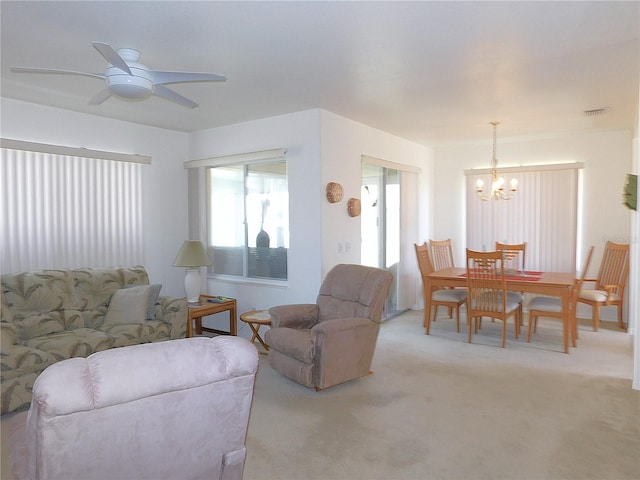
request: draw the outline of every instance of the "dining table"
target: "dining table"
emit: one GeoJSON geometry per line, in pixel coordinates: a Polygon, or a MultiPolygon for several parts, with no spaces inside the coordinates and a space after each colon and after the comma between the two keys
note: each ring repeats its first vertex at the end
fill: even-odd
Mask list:
{"type": "MultiPolygon", "coordinates": [[[[507,289],[513,291],[557,297],[561,299],[563,316],[562,320],[563,328],[563,335],[564,353],[569,353],[569,340],[574,348],[576,347],[577,329],[575,318],[572,311],[572,296],[576,278],[576,273],[526,271],[522,272],[516,271],[505,275],[507,289]]],[[[448,287],[467,287],[467,268],[453,267],[435,271],[423,277],[425,284],[425,310],[425,318],[424,325],[426,334],[430,334],[430,327],[431,295],[434,289],[448,287]]]]}

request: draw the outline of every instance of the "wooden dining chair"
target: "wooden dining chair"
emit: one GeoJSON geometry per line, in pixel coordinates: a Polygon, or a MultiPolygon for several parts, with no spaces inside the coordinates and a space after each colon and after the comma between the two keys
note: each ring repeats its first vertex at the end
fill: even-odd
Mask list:
{"type": "Polygon", "coordinates": [[[510,317],[514,317],[515,325],[515,337],[518,337],[520,326],[521,303],[516,296],[507,290],[504,269],[504,259],[502,251],[486,252],[480,252],[467,249],[466,260],[468,294],[467,309],[469,332],[469,344],[472,340],[472,333],[477,333],[482,317],[489,317],[503,322],[502,331],[502,348],[506,345],[507,322],[510,317]]]}
{"type": "Polygon", "coordinates": [[[429,239],[429,245],[430,257],[433,268],[436,271],[447,268],[451,268],[455,266],[451,239],[441,240],[433,240],[429,239]]]}
{"type": "MultiPolygon", "coordinates": [[[[527,271],[525,269],[526,251],[527,243],[525,242],[517,244],[509,244],[498,242],[496,242],[496,250],[503,253],[504,267],[507,275],[512,274],[516,274],[518,271],[523,273],[527,271]]],[[[513,292],[513,294],[517,296],[522,305],[525,300],[525,295],[521,292],[513,292]]],[[[521,310],[520,315],[520,325],[523,325],[523,316],[521,310]]]]}
{"type": "Polygon", "coordinates": [[[496,250],[504,252],[504,259],[505,261],[504,268],[510,270],[525,272],[526,258],[526,249],[527,243],[525,242],[517,244],[507,244],[499,242],[496,242],[496,250]]]}
{"type": "MultiPolygon", "coordinates": [[[[429,252],[430,258],[434,271],[442,270],[447,268],[451,268],[455,267],[453,252],[452,239],[440,240],[435,240],[429,239],[429,252]]],[[[452,316],[452,309],[450,307],[448,311],[450,319],[452,316]]],[[[453,287],[445,287],[449,289],[453,287]]]]}
{"type": "MultiPolygon", "coordinates": [[[[559,297],[537,296],[531,299],[528,305],[529,321],[528,327],[527,342],[530,342],[532,331],[536,334],[537,322],[538,317],[550,317],[564,319],[564,314],[562,301],[559,297]]],[[[576,311],[577,299],[588,270],[595,246],[591,246],[588,251],[583,268],[582,273],[575,283],[572,294],[571,307],[571,321],[576,322],[576,311]]]]}
{"type": "Polygon", "coordinates": [[[598,331],[600,319],[600,308],[606,306],[616,306],[618,315],[618,327],[625,330],[623,319],[623,308],[624,296],[629,268],[629,244],[619,244],[607,241],[605,247],[598,275],[596,279],[585,279],[585,283],[595,283],[595,289],[581,289],[578,295],[577,302],[592,306],[593,330],[598,331]]]}
{"type": "MultiPolygon", "coordinates": [[[[427,291],[425,277],[434,271],[429,257],[427,242],[422,245],[414,244],[419,267],[423,281],[423,288],[425,299],[431,294],[431,304],[433,308],[433,314],[434,321],[437,314],[437,310],[438,306],[444,306],[448,308],[450,319],[452,316],[452,311],[455,310],[456,318],[456,329],[459,334],[460,330],[459,312],[460,308],[467,300],[467,292],[463,289],[439,289],[432,292],[427,291]]],[[[427,336],[430,334],[431,310],[425,309],[424,316],[424,325],[427,336]]]]}

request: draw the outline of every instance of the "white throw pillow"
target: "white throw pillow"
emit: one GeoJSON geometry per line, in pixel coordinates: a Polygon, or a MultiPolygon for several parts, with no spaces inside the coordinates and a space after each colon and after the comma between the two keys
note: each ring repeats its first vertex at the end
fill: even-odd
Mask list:
{"type": "Polygon", "coordinates": [[[106,325],[137,324],[141,324],[145,323],[147,311],[148,300],[152,290],[149,284],[140,286],[116,290],[111,298],[105,318],[104,323],[106,325]]]}
{"type": "MultiPolygon", "coordinates": [[[[148,300],[147,310],[145,319],[150,320],[156,320],[155,311],[155,305],[158,299],[162,286],[162,284],[150,284],[151,290],[148,300]]],[[[141,285],[126,285],[122,288],[136,288],[141,285]]]]}

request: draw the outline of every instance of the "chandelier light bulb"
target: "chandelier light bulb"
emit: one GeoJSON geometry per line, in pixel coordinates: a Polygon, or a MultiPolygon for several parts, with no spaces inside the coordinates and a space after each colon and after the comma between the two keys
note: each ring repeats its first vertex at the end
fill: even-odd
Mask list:
{"type": "Polygon", "coordinates": [[[514,178],[510,181],[511,186],[510,193],[505,193],[505,181],[504,177],[500,176],[498,172],[497,145],[497,126],[500,122],[494,121],[490,123],[493,127],[493,153],[491,163],[491,170],[492,176],[491,191],[485,195],[483,188],[484,183],[482,179],[478,179],[476,183],[477,188],[476,191],[479,197],[483,201],[488,201],[492,198],[499,200],[508,200],[513,199],[517,189],[518,180],[514,178]]]}

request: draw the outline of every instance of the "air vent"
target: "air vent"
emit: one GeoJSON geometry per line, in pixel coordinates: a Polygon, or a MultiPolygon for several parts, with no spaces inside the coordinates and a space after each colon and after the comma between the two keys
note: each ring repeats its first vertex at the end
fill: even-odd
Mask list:
{"type": "Polygon", "coordinates": [[[603,107],[605,108],[601,108],[586,110],[584,111],[584,115],[589,117],[593,116],[597,116],[605,114],[608,110],[608,107],[603,107]]]}

